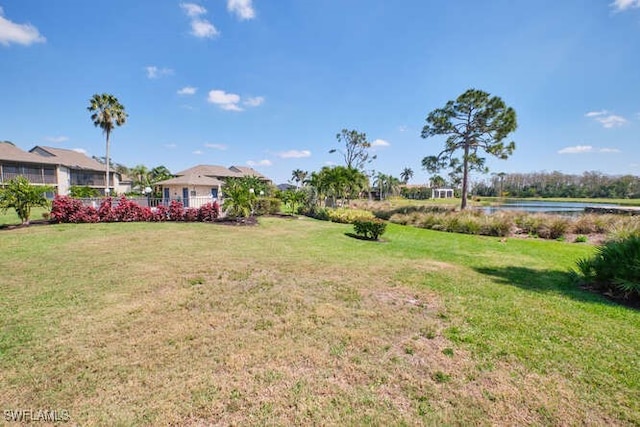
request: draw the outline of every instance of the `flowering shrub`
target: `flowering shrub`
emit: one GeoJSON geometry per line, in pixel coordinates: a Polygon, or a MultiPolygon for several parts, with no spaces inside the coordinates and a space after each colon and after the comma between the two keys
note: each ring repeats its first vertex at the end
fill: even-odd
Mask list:
{"type": "Polygon", "coordinates": [[[198,220],[204,222],[209,222],[214,220],[219,217],[220,209],[219,205],[216,201],[212,203],[207,203],[201,206],[198,211],[198,220]]]}
{"type": "Polygon", "coordinates": [[[197,208],[193,208],[189,207],[191,208],[186,208],[183,213],[183,217],[182,219],[183,221],[192,222],[197,221],[198,217],[198,210],[197,208]]]}
{"type": "Polygon", "coordinates": [[[168,218],[168,209],[163,205],[159,205],[153,213],[153,216],[152,221],[161,222],[166,221],[168,218]]]}
{"type": "Polygon", "coordinates": [[[170,203],[168,211],[168,219],[171,221],[182,221],[184,216],[184,210],[183,205],[181,202],[174,200],[173,199],[170,203]]]}
{"type": "Polygon", "coordinates": [[[54,201],[53,199],[50,219],[54,222],[59,223],[78,222],[76,221],[72,221],[71,218],[77,219],[84,207],[81,201],[67,196],[55,196],[54,201]]]}
{"type": "Polygon", "coordinates": [[[98,213],[100,222],[114,222],[116,219],[116,217],[112,207],[112,201],[111,197],[107,197],[103,199],[98,209],[98,213]]]}
{"type": "Polygon", "coordinates": [[[81,200],[76,199],[66,196],[56,196],[53,202],[50,216],[51,222],[62,223],[79,223],[152,221],[157,222],[168,221],[214,221],[220,215],[220,208],[217,202],[206,204],[199,208],[190,208],[184,209],[182,203],[173,200],[168,207],[161,205],[153,209],[147,206],[143,207],[123,196],[118,201],[117,206],[113,207],[111,197],[104,198],[98,209],[91,206],[84,206],[81,200]]]}

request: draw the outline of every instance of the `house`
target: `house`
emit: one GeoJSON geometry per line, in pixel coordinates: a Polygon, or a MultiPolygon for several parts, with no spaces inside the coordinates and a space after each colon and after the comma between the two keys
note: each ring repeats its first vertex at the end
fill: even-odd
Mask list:
{"type": "MultiPolygon", "coordinates": [[[[66,149],[42,146],[36,146],[27,152],[7,141],[1,141],[0,146],[0,185],[18,176],[25,176],[33,185],[48,185],[54,188],[54,194],[67,195],[71,186],[86,186],[97,189],[103,194],[105,190],[105,165],[77,151],[66,149]]],[[[110,175],[110,193],[119,193],[127,191],[126,187],[120,185],[120,175],[112,169],[110,175]]],[[[47,196],[52,197],[53,193],[47,196]]]]}
{"type": "Polygon", "coordinates": [[[165,204],[169,200],[178,200],[182,202],[185,207],[198,207],[207,202],[222,199],[222,187],[226,179],[233,178],[239,178],[247,176],[254,176],[268,184],[271,184],[271,180],[250,167],[232,166],[228,168],[223,166],[215,165],[198,165],[191,168],[176,173],[174,178],[158,182],[154,185],[161,187],[162,197],[165,204]]]}

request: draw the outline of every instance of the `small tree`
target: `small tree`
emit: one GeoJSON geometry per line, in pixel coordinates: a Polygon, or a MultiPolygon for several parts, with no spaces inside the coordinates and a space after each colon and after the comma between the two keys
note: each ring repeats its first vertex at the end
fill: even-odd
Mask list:
{"type": "Polygon", "coordinates": [[[0,191],[0,208],[4,211],[11,208],[14,208],[23,225],[28,225],[32,207],[40,207],[49,208],[49,203],[44,194],[54,190],[50,187],[46,186],[38,186],[32,185],[24,176],[18,176],[7,183],[5,188],[0,191]]]}
{"type": "Polygon", "coordinates": [[[461,172],[462,176],[462,194],[461,209],[465,209],[467,204],[468,183],[470,170],[477,170],[486,172],[485,159],[478,156],[480,150],[501,159],[507,159],[515,149],[515,145],[513,141],[505,143],[507,136],[517,129],[517,123],[515,110],[507,106],[501,98],[495,96],[491,97],[488,93],[474,89],[469,89],[454,101],[448,101],[444,107],[432,111],[426,118],[427,123],[424,127],[421,134],[422,138],[427,138],[438,135],[443,135],[447,136],[445,147],[438,155],[425,157],[422,161],[422,165],[427,171],[434,173],[444,168],[451,168],[454,173],[461,172]],[[463,150],[462,161],[453,155],[459,150],[463,150]]]}
{"type": "Polygon", "coordinates": [[[329,153],[333,153],[338,152],[342,154],[344,158],[346,167],[349,169],[354,168],[360,170],[362,170],[365,164],[377,159],[375,155],[370,157],[368,151],[371,146],[371,143],[367,141],[367,137],[365,133],[360,133],[355,130],[342,129],[342,131],[336,135],[338,142],[344,143],[345,147],[344,151],[335,148],[330,150],[329,153]]]}

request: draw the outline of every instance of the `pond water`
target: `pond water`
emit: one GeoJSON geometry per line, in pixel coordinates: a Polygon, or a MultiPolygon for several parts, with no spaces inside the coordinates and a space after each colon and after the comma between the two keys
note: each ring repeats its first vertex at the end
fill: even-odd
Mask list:
{"type": "Polygon", "coordinates": [[[586,206],[619,206],[611,203],[605,204],[600,203],[547,201],[506,200],[498,205],[482,207],[478,209],[481,209],[487,214],[507,210],[528,212],[533,213],[544,213],[570,215],[577,215],[583,213],[586,206]]]}

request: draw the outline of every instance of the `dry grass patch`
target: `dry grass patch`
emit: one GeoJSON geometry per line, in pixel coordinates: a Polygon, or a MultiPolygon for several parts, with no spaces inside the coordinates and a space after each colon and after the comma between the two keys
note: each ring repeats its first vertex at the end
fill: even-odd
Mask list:
{"type": "Polygon", "coordinates": [[[117,224],[51,227],[47,230],[25,230],[3,239],[3,244],[18,249],[28,240],[36,261],[26,264],[7,251],[1,265],[12,279],[0,286],[5,298],[1,312],[5,328],[25,328],[21,343],[3,343],[0,359],[0,399],[7,408],[65,408],[78,424],[140,425],[260,425],[319,424],[323,425],[506,424],[618,423],[604,412],[579,402],[567,377],[555,374],[544,376],[531,372],[516,360],[483,360],[450,336],[458,325],[440,291],[420,284],[430,280],[470,280],[478,275],[464,266],[425,258],[409,259],[388,251],[391,244],[376,245],[343,237],[343,226],[306,220],[290,221],[269,220],[254,228],[219,227],[199,224],[117,224]],[[11,314],[8,310],[26,299],[33,303],[11,314]],[[358,251],[370,261],[351,255],[358,251]]]}

